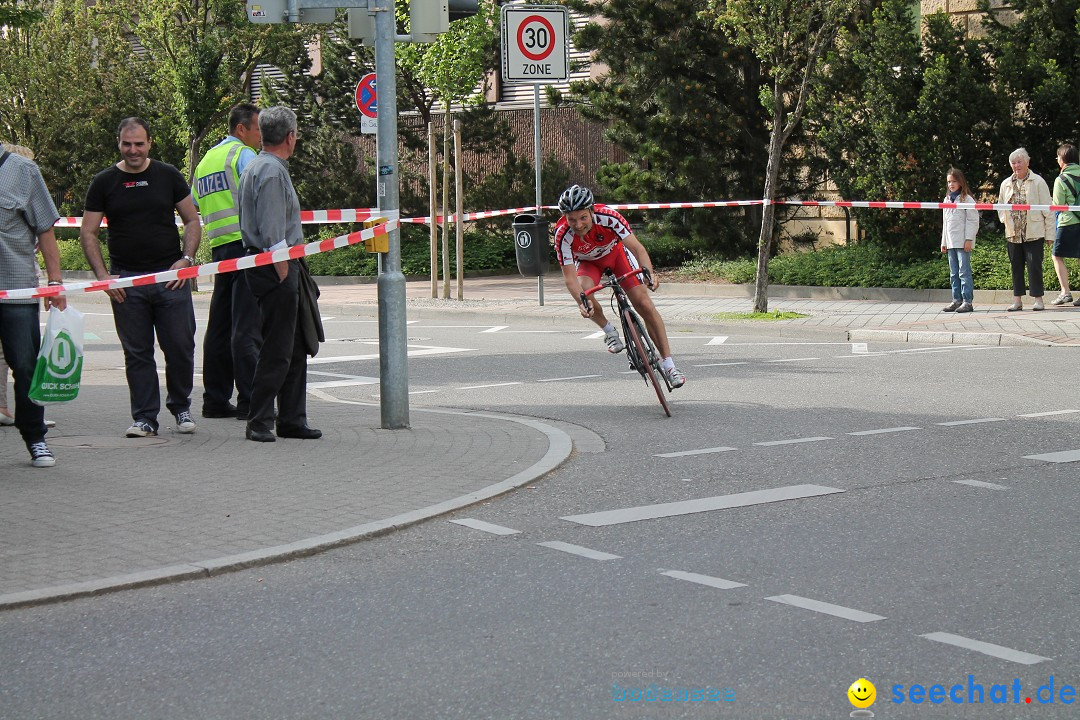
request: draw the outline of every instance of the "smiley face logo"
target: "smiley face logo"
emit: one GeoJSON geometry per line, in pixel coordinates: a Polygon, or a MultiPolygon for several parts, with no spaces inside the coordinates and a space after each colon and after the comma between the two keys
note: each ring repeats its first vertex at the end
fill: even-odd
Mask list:
{"type": "Polygon", "coordinates": [[[860,678],[849,687],[847,692],[849,700],[854,707],[862,709],[870,707],[876,701],[876,689],[874,685],[864,678],[860,678]]]}

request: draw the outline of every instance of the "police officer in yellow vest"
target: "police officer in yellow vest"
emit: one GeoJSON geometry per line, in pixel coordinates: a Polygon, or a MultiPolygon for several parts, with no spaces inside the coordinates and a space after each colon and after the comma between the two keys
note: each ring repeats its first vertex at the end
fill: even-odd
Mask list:
{"type": "MultiPolygon", "coordinates": [[[[249,408],[252,381],[261,341],[259,308],[245,281],[244,271],[215,275],[203,350],[203,416],[209,418],[237,417],[246,420],[249,408]],[[236,389],[236,405],[230,402],[234,384],[236,389]]],[[[245,253],[241,240],[237,202],[240,175],[262,145],[258,122],[259,108],[242,102],[232,108],[229,115],[230,135],[206,153],[196,168],[193,193],[211,249],[213,261],[243,257],[245,253]]]]}

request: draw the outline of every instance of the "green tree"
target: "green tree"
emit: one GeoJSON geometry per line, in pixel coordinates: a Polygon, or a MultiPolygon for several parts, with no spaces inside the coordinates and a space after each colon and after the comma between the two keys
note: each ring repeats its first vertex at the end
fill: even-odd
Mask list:
{"type": "Polygon", "coordinates": [[[41,14],[43,19],[29,28],[8,27],[0,36],[0,133],[5,139],[31,147],[49,188],[60,198],[63,212],[78,212],[91,177],[117,156],[115,130],[121,118],[138,113],[153,118],[157,113],[146,65],[131,59],[131,46],[114,22],[83,0],[43,0],[23,7],[41,14]]]}
{"type": "MultiPolygon", "coordinates": [[[[843,197],[856,200],[937,201],[945,194],[944,177],[950,166],[960,167],[975,192],[994,176],[992,147],[1008,114],[992,87],[993,72],[981,42],[967,37],[943,12],[928,16],[921,36],[907,0],[884,0],[850,32],[844,32],[835,52],[829,56],[827,78],[815,94],[809,119],[821,152],[814,170],[831,178],[843,197]]],[[[921,257],[937,252],[941,218],[937,212],[913,210],[854,210],[867,239],[898,259],[921,257]]]]}
{"type": "Polygon", "coordinates": [[[0,0],[0,27],[17,28],[26,28],[44,19],[44,13],[38,8],[26,7],[18,0],[0,0]]]}
{"type": "Polygon", "coordinates": [[[1020,145],[1026,147],[1032,156],[1032,169],[1048,178],[1057,174],[1057,166],[1053,161],[1057,145],[1065,141],[1076,143],[1080,138],[1080,0],[1012,0],[1009,5],[1013,11],[990,12],[991,6],[1001,5],[983,0],[980,4],[986,13],[984,25],[988,33],[988,50],[995,67],[993,86],[1008,102],[1007,116],[1011,121],[1004,132],[994,142],[995,159],[1002,175],[1008,172],[1007,154],[1020,145]]]}
{"type": "MultiPolygon", "coordinates": [[[[717,30],[712,19],[699,15],[701,4],[693,0],[623,0],[619,2],[575,0],[566,4],[595,19],[580,25],[574,35],[575,47],[593,53],[594,61],[608,68],[602,77],[573,84],[567,100],[577,104],[585,118],[607,124],[606,138],[629,154],[628,162],[605,164],[597,177],[605,196],[616,201],[647,201],[710,200],[755,197],[763,185],[768,135],[766,125],[768,118],[757,99],[763,80],[758,58],[717,30]]],[[[669,211],[649,213],[652,232],[694,239],[729,257],[752,249],[760,214],[757,208],[735,211],[669,211]]]]}
{"type": "Polygon", "coordinates": [[[767,312],[768,265],[774,233],[775,206],[770,203],[778,196],[781,165],[788,142],[800,125],[811,90],[818,81],[820,60],[831,49],[841,25],[853,12],[855,0],[709,0],[707,14],[737,42],[752,49],[770,83],[761,90],[760,100],[770,116],[769,125],[770,133],[763,196],[766,201],[758,242],[758,257],[754,309],[758,312],[767,312]]]}
{"type": "Polygon", "coordinates": [[[247,19],[244,0],[124,0],[110,5],[119,23],[131,17],[130,31],[145,49],[156,80],[167,95],[171,112],[171,130],[186,149],[185,164],[190,181],[201,153],[201,143],[212,130],[220,128],[229,108],[248,96],[254,68],[261,62],[274,62],[280,55],[297,46],[310,31],[307,26],[253,24],[247,19]]]}

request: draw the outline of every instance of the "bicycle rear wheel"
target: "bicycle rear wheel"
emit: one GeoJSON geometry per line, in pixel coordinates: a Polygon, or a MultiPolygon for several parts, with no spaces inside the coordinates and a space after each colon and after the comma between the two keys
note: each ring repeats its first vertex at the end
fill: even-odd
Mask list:
{"type": "Polygon", "coordinates": [[[664,411],[669,418],[672,414],[664,390],[659,383],[653,361],[656,355],[650,339],[630,310],[624,311],[623,323],[628,335],[628,342],[633,344],[639,360],[637,369],[646,379],[647,384],[651,384],[664,411]]]}

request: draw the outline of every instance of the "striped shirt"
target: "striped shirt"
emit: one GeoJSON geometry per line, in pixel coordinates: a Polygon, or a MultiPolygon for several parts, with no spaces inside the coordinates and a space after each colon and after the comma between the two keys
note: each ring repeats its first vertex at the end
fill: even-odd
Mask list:
{"type": "MultiPolygon", "coordinates": [[[[22,156],[10,154],[0,168],[0,290],[36,287],[38,283],[38,268],[36,257],[37,236],[49,230],[60,217],[37,165],[22,156]]],[[[38,299],[4,299],[2,303],[38,303],[38,299]]]]}
{"type": "Polygon", "coordinates": [[[625,238],[633,234],[630,225],[621,214],[601,204],[596,204],[593,208],[593,226],[584,237],[579,237],[571,230],[564,217],[559,219],[555,229],[555,246],[560,265],[569,265],[581,261],[596,261],[606,256],[617,248],[625,238]]]}

